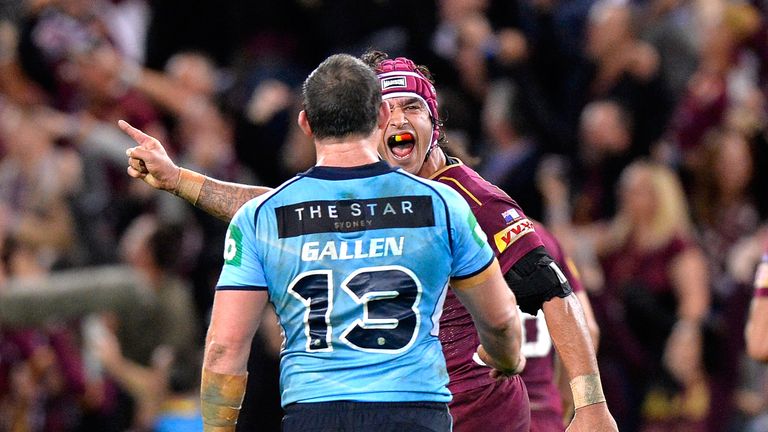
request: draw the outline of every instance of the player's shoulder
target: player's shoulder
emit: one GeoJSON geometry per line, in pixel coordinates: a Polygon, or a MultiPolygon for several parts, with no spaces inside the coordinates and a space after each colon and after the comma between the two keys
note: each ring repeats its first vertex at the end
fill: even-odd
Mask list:
{"type": "Polygon", "coordinates": [[[409,173],[399,168],[396,172],[419,184],[425,190],[430,191],[443,198],[449,200],[461,199],[460,195],[452,188],[446,185],[432,179],[426,179],[409,173]]]}
{"type": "Polygon", "coordinates": [[[235,214],[235,218],[247,217],[252,218],[256,216],[263,207],[271,205],[277,202],[276,197],[290,192],[290,190],[297,181],[301,179],[300,177],[294,177],[281,185],[263,194],[253,198],[246,202],[235,214]]]}
{"type": "Polygon", "coordinates": [[[490,202],[499,202],[510,203],[517,207],[517,204],[503,191],[495,185],[489,182],[473,169],[457,159],[452,159],[452,163],[433,174],[430,178],[448,186],[456,191],[466,199],[471,205],[480,206],[490,202]]]}

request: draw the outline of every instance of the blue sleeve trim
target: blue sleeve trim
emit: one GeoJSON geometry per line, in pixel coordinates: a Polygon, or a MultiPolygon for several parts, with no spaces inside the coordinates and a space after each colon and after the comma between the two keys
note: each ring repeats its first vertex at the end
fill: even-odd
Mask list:
{"type": "Polygon", "coordinates": [[[216,291],[266,291],[268,288],[265,286],[240,286],[224,285],[220,285],[215,287],[216,291]]]}
{"type": "Polygon", "coordinates": [[[491,256],[491,259],[486,264],[476,271],[466,275],[456,276],[452,276],[453,279],[460,279],[458,280],[467,279],[477,275],[481,273],[489,267],[493,262],[495,258],[495,256],[491,256]]]}

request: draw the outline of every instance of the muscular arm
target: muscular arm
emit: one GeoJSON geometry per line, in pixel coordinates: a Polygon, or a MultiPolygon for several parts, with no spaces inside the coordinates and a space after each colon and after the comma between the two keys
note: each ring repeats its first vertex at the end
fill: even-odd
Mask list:
{"type": "Polygon", "coordinates": [[[569,380],[581,375],[597,373],[598,369],[595,352],[586,319],[580,301],[576,295],[572,294],[564,298],[555,297],[544,303],[542,308],[545,316],[549,332],[558,354],[568,374],[569,380]]]}
{"type": "Polygon", "coordinates": [[[574,283],[577,288],[580,286],[576,271],[568,266],[568,259],[562,253],[555,239],[541,227],[537,228],[543,236],[544,244],[556,251],[560,265],[556,265],[548,254],[544,257],[541,250],[534,249],[517,261],[508,272],[506,279],[513,289],[531,290],[520,286],[520,279],[539,288],[529,295],[531,306],[541,305],[550,335],[567,378],[576,411],[568,431],[616,431],[616,425],[608,409],[603,395],[596,358],[594,342],[590,334],[589,326],[580,301],[566,281],[574,283]],[[546,265],[529,266],[531,262],[550,264],[546,265]],[[518,277],[510,277],[513,271],[518,277]]]}
{"type": "Polygon", "coordinates": [[[246,291],[224,290],[216,292],[212,312],[211,321],[206,338],[206,344],[203,368],[222,374],[245,374],[251,341],[260,323],[263,310],[267,303],[267,291],[246,291]]]}
{"type": "Polygon", "coordinates": [[[268,295],[266,291],[216,291],[210,325],[207,333],[201,386],[202,413],[205,432],[234,432],[245,391],[247,364],[252,339],[259,325],[264,308],[267,303],[268,295]]]}
{"type": "Polygon", "coordinates": [[[587,293],[584,291],[574,293],[578,298],[583,311],[584,315],[595,352],[597,352],[600,339],[600,329],[595,318],[587,293]]]}
{"type": "Polygon", "coordinates": [[[508,288],[501,274],[495,258],[493,264],[479,274],[467,279],[451,280],[451,286],[458,298],[471,314],[479,335],[482,346],[490,358],[482,358],[484,353],[480,352],[482,360],[503,373],[516,373],[520,362],[521,337],[521,324],[514,295],[508,288]]]}
{"type": "Polygon", "coordinates": [[[119,127],[135,141],[138,145],[126,151],[129,165],[127,172],[132,177],[140,179],[154,188],[167,191],[184,199],[206,212],[227,222],[231,220],[237,210],[249,200],[272,190],[266,187],[246,185],[216,180],[193,171],[178,167],[169,157],[161,143],[156,139],[135,128],[126,122],[120,120],[119,127]]]}
{"type": "Polygon", "coordinates": [[[594,346],[580,301],[576,295],[571,294],[563,298],[555,297],[546,302],[542,306],[550,335],[569,380],[576,411],[568,431],[617,431],[616,425],[609,411],[602,392],[594,346]]]}
{"type": "Polygon", "coordinates": [[[209,177],[205,177],[200,193],[195,206],[208,213],[224,221],[229,222],[240,207],[250,200],[272,190],[271,188],[256,186],[252,186],[235,183],[220,181],[209,177]]]}

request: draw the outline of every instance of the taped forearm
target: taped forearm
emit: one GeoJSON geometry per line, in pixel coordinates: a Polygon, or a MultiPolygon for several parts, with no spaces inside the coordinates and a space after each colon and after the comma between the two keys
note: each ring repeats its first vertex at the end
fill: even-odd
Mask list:
{"type": "Polygon", "coordinates": [[[576,410],[583,407],[605,402],[606,401],[602,387],[599,373],[593,373],[595,374],[582,375],[578,376],[570,381],[570,385],[574,402],[574,406],[576,410]]]}
{"type": "Polygon", "coordinates": [[[247,379],[247,374],[241,375],[220,374],[204,368],[202,373],[201,396],[201,408],[205,432],[234,432],[244,396],[247,379]]]}
{"type": "Polygon", "coordinates": [[[173,191],[174,194],[184,199],[194,205],[197,205],[206,177],[201,174],[184,168],[180,168],[178,181],[173,191]]]}

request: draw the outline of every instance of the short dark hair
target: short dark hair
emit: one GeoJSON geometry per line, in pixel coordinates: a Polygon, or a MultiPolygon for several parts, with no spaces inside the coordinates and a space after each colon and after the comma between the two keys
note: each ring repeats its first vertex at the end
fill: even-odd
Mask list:
{"type": "Polygon", "coordinates": [[[315,138],[342,137],[353,135],[369,135],[377,124],[378,112],[382,99],[379,81],[373,71],[365,64],[355,57],[344,54],[337,54],[329,57],[314,70],[305,81],[302,88],[304,110],[315,138]]]}

